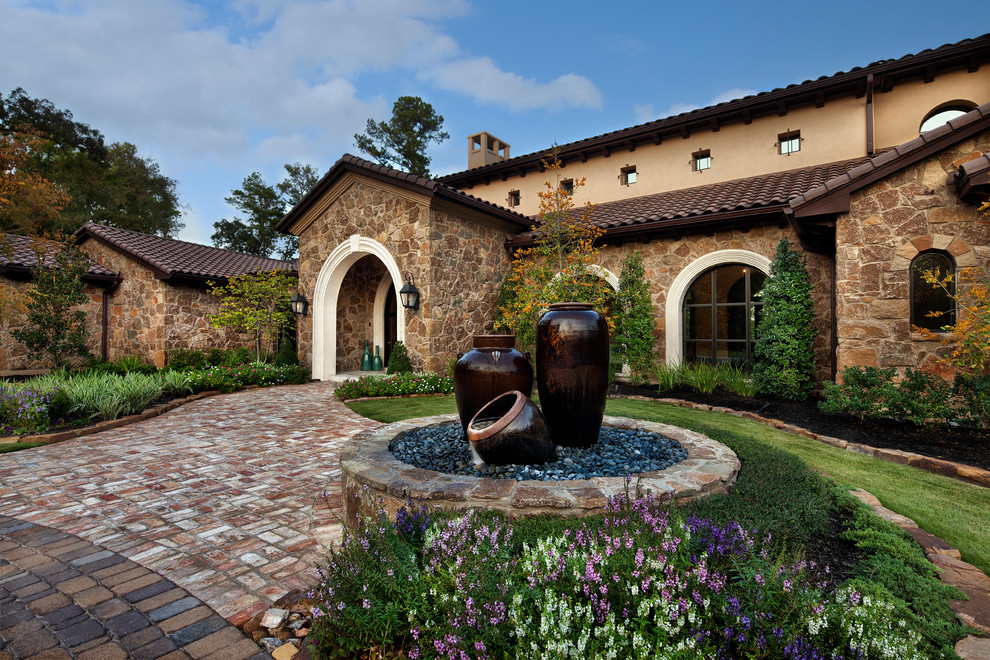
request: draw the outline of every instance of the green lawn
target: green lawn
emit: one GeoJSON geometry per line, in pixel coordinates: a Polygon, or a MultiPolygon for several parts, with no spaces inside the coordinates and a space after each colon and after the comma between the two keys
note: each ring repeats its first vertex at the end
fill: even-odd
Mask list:
{"type": "Polygon", "coordinates": [[[0,443],[0,453],[18,451],[23,449],[27,449],[45,444],[46,443],[30,442],[15,442],[13,443],[0,443]]]}
{"type": "MultiPolygon", "coordinates": [[[[653,402],[613,399],[607,403],[606,414],[663,422],[690,428],[711,427],[743,435],[798,456],[811,468],[831,476],[839,483],[871,492],[887,507],[916,521],[921,527],[945,540],[960,550],[964,559],[990,575],[990,490],[906,466],[879,460],[784,432],[750,420],[724,414],[678,407],[653,402]]],[[[438,396],[352,402],[347,405],[358,414],[380,421],[389,422],[416,417],[457,412],[453,396],[438,396]]]]}

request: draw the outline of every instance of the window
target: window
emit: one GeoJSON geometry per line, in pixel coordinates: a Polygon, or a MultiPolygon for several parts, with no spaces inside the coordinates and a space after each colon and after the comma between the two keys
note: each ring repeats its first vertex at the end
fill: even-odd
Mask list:
{"type": "Polygon", "coordinates": [[[940,331],[945,326],[955,324],[955,303],[949,293],[954,293],[954,283],[949,292],[934,286],[924,280],[924,274],[929,271],[937,272],[940,279],[948,275],[955,275],[955,264],[949,254],[938,250],[933,250],[919,253],[912,261],[910,270],[911,280],[911,325],[933,331],[940,331]]]}
{"type": "Polygon", "coordinates": [[[752,267],[736,263],[711,268],[700,275],[692,284],[685,298],[683,313],[684,333],[684,360],[690,362],[726,362],[746,367],[752,364],[755,341],[755,330],[762,308],[762,289],[766,274],[752,267]]]}
{"type": "Polygon", "coordinates": [[[694,171],[703,171],[711,168],[712,158],[709,150],[700,150],[692,154],[693,160],[693,167],[694,171]]]}
{"type": "Polygon", "coordinates": [[[800,151],[801,141],[800,131],[788,131],[778,135],[779,154],[784,155],[788,155],[792,153],[800,151]]]}
{"type": "Polygon", "coordinates": [[[520,191],[515,190],[508,192],[508,197],[507,199],[509,207],[516,207],[520,205],[521,199],[520,191]]]}
{"type": "Polygon", "coordinates": [[[951,120],[969,112],[976,106],[951,105],[950,106],[939,108],[929,113],[921,124],[919,131],[922,133],[936,128],[951,120]]]}
{"type": "Polygon", "coordinates": [[[564,191],[567,195],[573,195],[574,189],[574,183],[573,179],[568,179],[560,181],[560,189],[564,191]]]}
{"type": "Polygon", "coordinates": [[[630,185],[636,183],[637,179],[637,172],[635,166],[628,166],[621,169],[621,174],[620,178],[623,185],[630,185]]]}

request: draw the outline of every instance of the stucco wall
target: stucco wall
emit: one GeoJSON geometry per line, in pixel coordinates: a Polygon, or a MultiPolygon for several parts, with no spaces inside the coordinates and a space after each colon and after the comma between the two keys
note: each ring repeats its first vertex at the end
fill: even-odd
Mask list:
{"type": "Polygon", "coordinates": [[[937,356],[946,350],[936,341],[927,341],[910,329],[909,268],[911,259],[921,251],[932,248],[945,250],[952,254],[958,267],[976,266],[986,269],[990,262],[990,222],[979,218],[976,205],[962,203],[946,185],[947,174],[965,160],[990,150],[990,132],[984,132],[860,191],[852,196],[849,214],[840,215],[837,221],[838,369],[856,365],[904,368],[912,366],[949,375],[939,363],[937,356]]]}
{"type": "MultiPolygon", "coordinates": [[[[0,371],[17,371],[47,368],[52,366],[41,361],[30,359],[27,355],[27,348],[12,337],[9,332],[12,328],[23,328],[26,320],[26,313],[21,315],[0,327],[0,371]]],[[[88,300],[78,308],[86,313],[87,347],[91,354],[99,356],[101,351],[102,331],[102,297],[103,289],[90,284],[84,284],[84,293],[88,300]]],[[[30,281],[12,279],[4,277],[1,283],[22,294],[32,287],[30,281]]],[[[74,358],[73,364],[84,364],[83,358],[74,358]]]]}

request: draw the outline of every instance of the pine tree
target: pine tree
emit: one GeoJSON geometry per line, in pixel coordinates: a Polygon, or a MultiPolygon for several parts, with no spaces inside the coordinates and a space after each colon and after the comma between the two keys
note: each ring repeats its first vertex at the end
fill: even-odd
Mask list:
{"type": "Polygon", "coordinates": [[[787,239],[782,239],[777,247],[769,278],[764,285],[762,315],[756,331],[755,360],[753,376],[760,393],[784,399],[803,400],[809,396],[813,387],[816,370],[813,345],[817,332],[811,325],[814,315],[809,277],[802,257],[790,247],[787,239]]]}

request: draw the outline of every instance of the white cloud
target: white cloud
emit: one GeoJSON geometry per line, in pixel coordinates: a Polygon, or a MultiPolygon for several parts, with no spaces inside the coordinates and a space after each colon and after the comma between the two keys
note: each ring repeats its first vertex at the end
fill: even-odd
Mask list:
{"type": "Polygon", "coordinates": [[[470,57],[443,63],[421,72],[421,77],[444,89],[468,95],[480,103],[503,105],[515,111],[539,109],[558,110],[571,107],[602,108],[602,94],[594,84],[585,77],[574,74],[565,74],[547,83],[543,83],[501,70],[489,57],[470,57]]]}
{"type": "Polygon", "coordinates": [[[667,116],[672,116],[683,113],[698,109],[700,106],[691,104],[683,103],[676,103],[669,107],[667,112],[667,116]]]}
{"type": "Polygon", "coordinates": [[[633,113],[638,123],[643,123],[657,119],[653,104],[648,103],[646,104],[637,104],[633,106],[633,113]]]}
{"type": "Polygon", "coordinates": [[[672,105],[667,112],[667,116],[672,116],[683,113],[692,111],[700,108],[709,106],[742,98],[746,96],[757,94],[756,90],[738,88],[734,88],[725,91],[717,95],[703,106],[694,104],[679,102],[672,105]]]}

